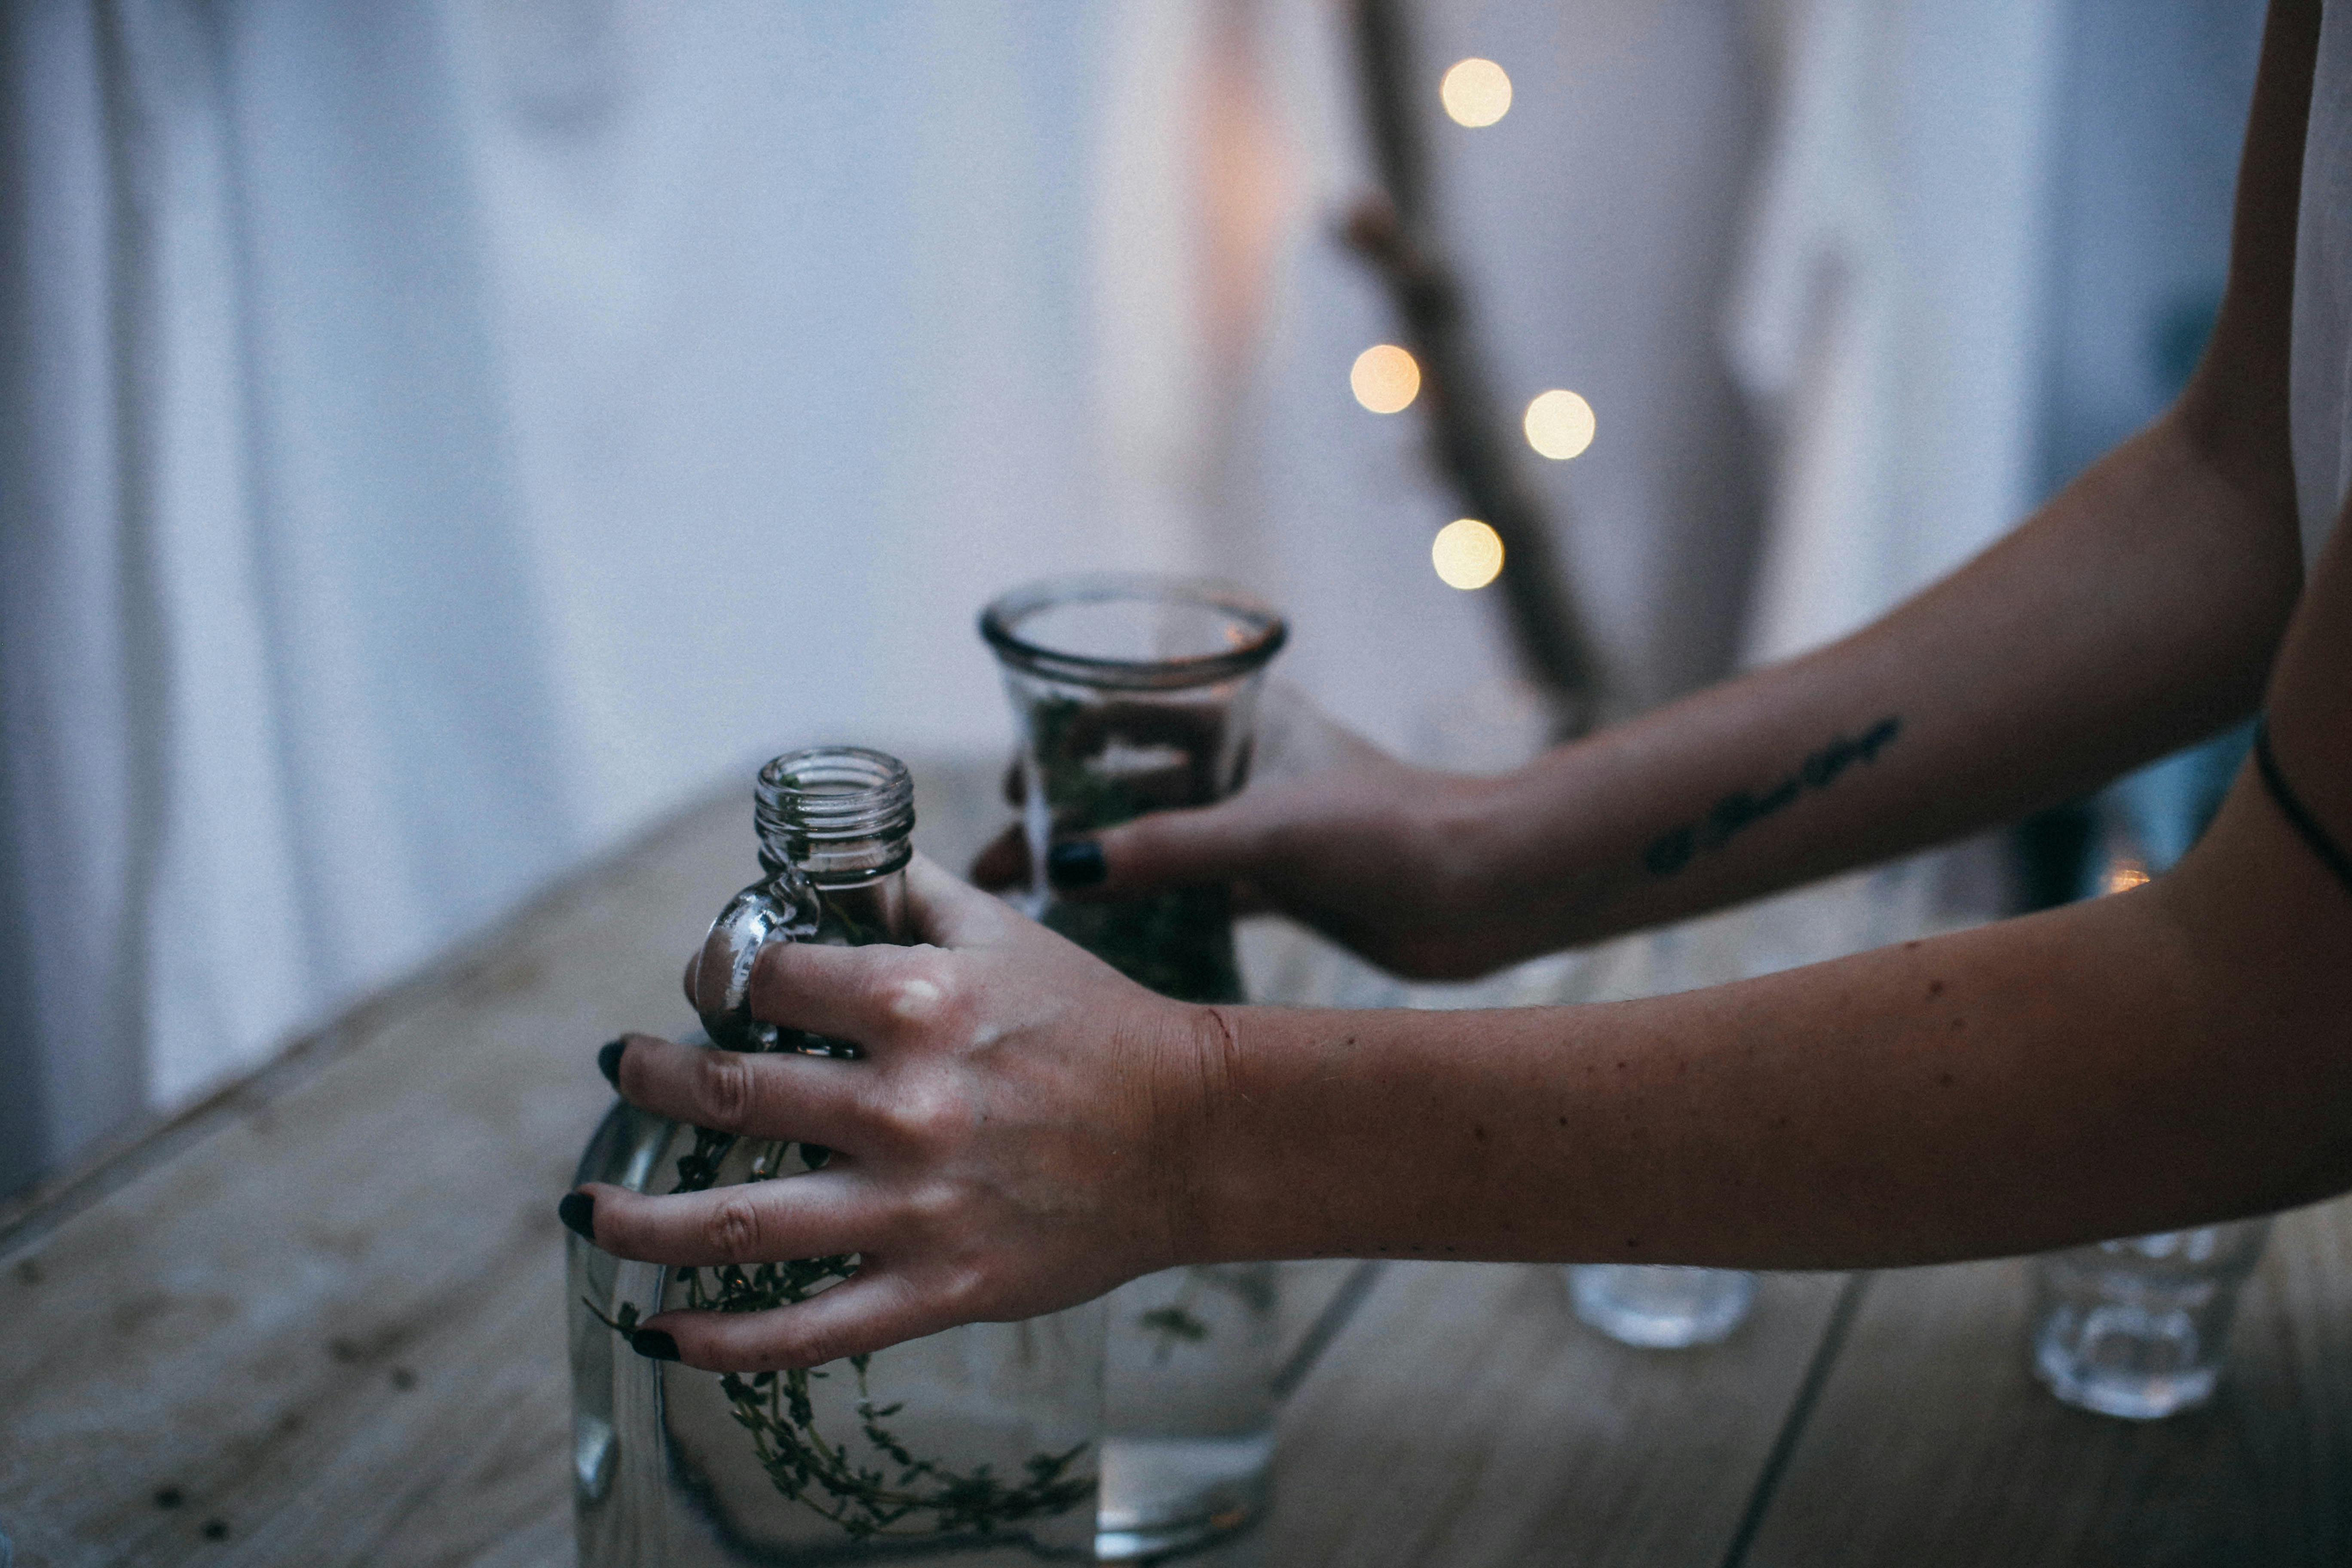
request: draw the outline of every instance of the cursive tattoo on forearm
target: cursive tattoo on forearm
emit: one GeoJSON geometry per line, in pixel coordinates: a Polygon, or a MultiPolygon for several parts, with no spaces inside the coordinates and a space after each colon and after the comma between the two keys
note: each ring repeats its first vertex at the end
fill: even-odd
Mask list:
{"type": "Polygon", "coordinates": [[[1744,829],[1789,807],[1805,794],[1825,788],[1854,763],[1870,762],[1902,731],[1901,717],[1891,715],[1878,721],[1857,737],[1838,736],[1805,758],[1792,773],[1760,791],[1735,791],[1717,801],[1702,820],[1678,826],[1653,840],[1643,852],[1643,864],[1654,877],[1669,878],[1685,868],[1697,854],[1717,850],[1744,829]]]}

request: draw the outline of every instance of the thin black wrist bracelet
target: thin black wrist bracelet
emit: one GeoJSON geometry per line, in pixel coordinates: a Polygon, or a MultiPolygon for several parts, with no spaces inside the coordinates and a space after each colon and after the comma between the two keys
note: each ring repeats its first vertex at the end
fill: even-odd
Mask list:
{"type": "Polygon", "coordinates": [[[2254,752],[2259,773],[2274,803],[2314,853],[2348,891],[2352,893],[2352,858],[2303,804],[2286,780],[2271,747],[2266,713],[2256,723],[2254,752]]]}

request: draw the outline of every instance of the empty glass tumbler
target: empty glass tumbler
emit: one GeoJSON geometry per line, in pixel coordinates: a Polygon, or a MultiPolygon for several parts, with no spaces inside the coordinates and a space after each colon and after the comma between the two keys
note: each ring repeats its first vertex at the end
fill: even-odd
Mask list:
{"type": "Polygon", "coordinates": [[[1756,1276],[1742,1270],[1663,1266],[1586,1265],[1569,1268],[1571,1298],[1577,1317],[1587,1325],[1624,1343],[1647,1348],[1679,1348],[1718,1342],[1729,1335],[1748,1312],[1756,1288],[1756,1276]]]}
{"type": "Polygon", "coordinates": [[[2031,1351],[2034,1371],[2062,1402],[2103,1414],[2134,1419],[2157,1419],[2206,1402],[2216,1389],[2239,1290],[2258,1262],[2271,1223],[2264,1218],[2116,1240],[2043,1255],[2033,1259],[2031,1351]]]}
{"type": "MultiPolygon", "coordinates": [[[[644,1317],[686,1305],[746,1311],[806,1299],[853,1273],[855,1257],[679,1269],[615,1258],[574,1236],[567,1260],[577,1545],[583,1568],[712,1568],[738,1564],[827,1564],[937,1557],[992,1565],[1091,1556],[1101,1414],[1103,1314],[1099,1303],[1027,1321],[972,1324],[805,1372],[723,1376],[636,1354],[626,1335],[644,1317]]],[[[747,1007],[751,963],[768,942],[800,941],[850,945],[906,941],[904,879],[913,823],[911,780],[897,760],[862,749],[825,748],[781,756],[761,771],[754,801],[762,879],[734,896],[715,921],[689,972],[689,993],[710,1038],[729,1049],[856,1057],[857,1047],[755,1021],[747,1007]]],[[[575,1179],[660,1193],[801,1176],[831,1162],[822,1147],[721,1136],[621,1104],[614,1105],[584,1150],[575,1179]]]]}
{"type": "MultiPolygon", "coordinates": [[[[1100,574],[1033,584],[1003,595],[985,609],[980,629],[998,658],[1020,730],[1019,781],[1038,918],[1147,986],[1183,1001],[1235,1003],[1244,999],[1225,889],[1208,885],[1115,902],[1055,897],[1045,871],[1055,846],[1153,811],[1210,804],[1238,791],[1247,777],[1261,674],[1287,635],[1280,616],[1244,591],[1210,581],[1100,574]]],[[[1131,1283],[1108,1299],[1107,1409],[1097,1552],[1110,1562],[1182,1549],[1245,1526],[1265,1509],[1270,1479],[1280,1269],[1257,1263],[1179,1268],[1131,1283]]]]}
{"type": "MultiPolygon", "coordinates": [[[[1749,1272],[1729,1269],[1645,1265],[1581,1265],[1569,1268],[1571,1303],[1580,1322],[1622,1342],[1643,1348],[1673,1349],[1720,1342],[1744,1320],[1753,1302],[1757,1279],[1749,1272]]],[[[1637,952],[1641,968],[1635,994],[1664,994],[1738,975],[1738,963],[1707,954],[1685,928],[1666,928],[1643,938],[1637,952]]]]}

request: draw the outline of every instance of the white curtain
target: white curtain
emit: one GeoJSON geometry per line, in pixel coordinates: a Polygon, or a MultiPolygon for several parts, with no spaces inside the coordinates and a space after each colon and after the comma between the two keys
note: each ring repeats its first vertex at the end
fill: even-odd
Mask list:
{"type": "MultiPolygon", "coordinates": [[[[1454,508],[1426,466],[1418,416],[1370,416],[1346,392],[1354,353],[1396,332],[1383,294],[1329,238],[1363,177],[1343,18],[1323,0],[658,5],[646,0],[47,0],[0,19],[0,1191],[130,1118],[182,1104],[781,744],[851,738],[929,754],[1004,743],[1003,701],[971,622],[992,592],[1037,573],[1122,565],[1213,571],[1251,580],[1294,613],[1288,674],[1393,745],[1507,667],[1489,598],[1443,587],[1426,550],[1454,508]]],[[[1708,0],[1444,0],[1421,10],[1437,172],[1507,397],[1572,386],[1600,411],[1593,450],[1537,476],[1575,523],[1563,542],[1617,664],[1642,697],[1689,684],[1723,660],[1742,584],[1751,500],[1742,423],[1711,338],[1759,108],[1738,18],[1708,0]],[[1473,52],[1505,60],[1518,96],[1501,125],[1471,132],[1435,118],[1435,70],[1473,52]]]]}
{"type": "Polygon", "coordinates": [[[579,840],[562,808],[544,644],[514,502],[499,389],[489,376],[478,206],[467,184],[440,27],[425,7],[121,4],[7,9],[8,369],[5,592],[11,1163],[18,1173],[144,1107],[179,1103],[340,999],[401,970],[483,921],[563,863],[579,840]]]}
{"type": "Polygon", "coordinates": [[[1803,651],[1858,627],[1973,554],[2017,521],[2040,491],[2049,147],[2067,8],[2041,0],[1790,0],[1772,9],[1780,53],[1775,112],[1727,322],[1731,360],[1774,430],[1772,502],[1746,637],[1746,658],[1762,664],[1803,651]]]}

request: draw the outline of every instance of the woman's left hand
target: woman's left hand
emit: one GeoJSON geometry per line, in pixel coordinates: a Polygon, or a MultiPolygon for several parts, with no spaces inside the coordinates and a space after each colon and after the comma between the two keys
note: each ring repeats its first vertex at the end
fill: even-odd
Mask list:
{"type": "Polygon", "coordinates": [[[1180,1261],[1187,1203],[1184,1151],[1223,1030],[1207,1010],[1169,1002],[919,856],[907,873],[919,947],[773,944],[757,959],[749,995],[756,1017],[858,1044],[860,1058],[732,1053],[629,1036],[617,1065],[623,1097],[660,1116],[752,1138],[812,1142],[834,1152],[824,1169],[789,1178],[664,1196],[591,1184],[593,1241],[612,1255],[673,1265],[735,1264],[856,1253],[855,1276],[799,1305],[758,1313],[663,1312],[640,1325],[638,1348],[707,1369],[751,1371],[810,1366],[972,1321],[1022,1319],[1089,1300],[1128,1279],[1180,1261]]]}

